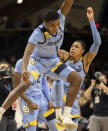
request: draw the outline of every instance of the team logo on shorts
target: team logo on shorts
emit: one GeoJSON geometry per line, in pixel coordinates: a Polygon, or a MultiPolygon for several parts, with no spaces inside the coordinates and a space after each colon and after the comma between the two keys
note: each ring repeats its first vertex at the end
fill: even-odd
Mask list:
{"type": "Polygon", "coordinates": [[[29,113],[30,111],[29,107],[26,105],[24,105],[23,108],[23,112],[25,113],[29,113]]]}
{"type": "Polygon", "coordinates": [[[32,58],[30,58],[29,63],[29,64],[34,65],[36,64],[36,60],[32,58]]]}

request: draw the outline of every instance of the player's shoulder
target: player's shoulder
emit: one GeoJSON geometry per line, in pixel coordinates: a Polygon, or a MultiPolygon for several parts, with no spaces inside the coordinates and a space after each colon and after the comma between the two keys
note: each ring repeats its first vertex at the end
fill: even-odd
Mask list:
{"type": "Polygon", "coordinates": [[[37,34],[43,34],[42,30],[40,30],[44,28],[43,24],[42,24],[40,25],[34,29],[34,33],[37,34]]]}
{"type": "Polygon", "coordinates": [[[34,30],[32,34],[34,36],[36,37],[34,38],[41,40],[39,39],[44,40],[44,34],[42,30],[43,28],[43,24],[40,25],[36,28],[34,30]]]}
{"type": "Polygon", "coordinates": [[[21,58],[19,59],[18,59],[16,63],[22,63],[22,58],[21,58]]]}
{"type": "Polygon", "coordinates": [[[22,58],[20,59],[18,59],[16,63],[16,66],[18,66],[22,64],[22,58]]]}
{"type": "Polygon", "coordinates": [[[57,11],[58,13],[61,21],[62,19],[64,22],[65,18],[65,17],[62,13],[61,9],[60,9],[57,11]]]}
{"type": "Polygon", "coordinates": [[[37,28],[35,28],[28,40],[29,44],[30,43],[36,44],[41,43],[45,40],[44,35],[44,34],[41,30],[41,29],[43,26],[42,25],[44,24],[39,25],[37,28]]]}

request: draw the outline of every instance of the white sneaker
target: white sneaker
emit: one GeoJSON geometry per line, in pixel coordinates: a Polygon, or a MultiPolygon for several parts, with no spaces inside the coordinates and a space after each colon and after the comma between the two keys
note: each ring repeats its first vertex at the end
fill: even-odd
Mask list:
{"type": "Polygon", "coordinates": [[[64,130],[65,128],[64,127],[64,123],[63,125],[64,118],[62,114],[61,117],[60,115],[57,119],[56,117],[56,126],[58,129],[59,130],[64,130]]]}
{"type": "Polygon", "coordinates": [[[65,129],[72,130],[77,128],[77,124],[73,122],[71,118],[68,116],[64,116],[63,124],[65,128],[65,129]]]}

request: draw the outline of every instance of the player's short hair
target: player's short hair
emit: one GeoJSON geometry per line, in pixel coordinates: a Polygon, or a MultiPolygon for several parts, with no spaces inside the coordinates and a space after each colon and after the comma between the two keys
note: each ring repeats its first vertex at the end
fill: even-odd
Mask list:
{"type": "Polygon", "coordinates": [[[86,50],[86,46],[85,42],[81,40],[77,40],[76,42],[79,42],[82,46],[84,50],[85,53],[86,50]]]}
{"type": "Polygon", "coordinates": [[[60,18],[58,13],[55,9],[51,9],[47,11],[44,15],[44,21],[48,21],[46,22],[56,20],[60,18]]]}

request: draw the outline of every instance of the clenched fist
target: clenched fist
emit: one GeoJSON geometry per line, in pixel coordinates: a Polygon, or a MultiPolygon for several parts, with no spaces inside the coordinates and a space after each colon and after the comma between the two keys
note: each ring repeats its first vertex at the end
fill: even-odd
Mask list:
{"type": "Polygon", "coordinates": [[[94,19],[94,12],[92,8],[93,7],[88,7],[87,10],[87,16],[89,21],[95,20],[94,19]]]}
{"type": "Polygon", "coordinates": [[[29,81],[29,80],[30,75],[29,72],[25,71],[27,72],[23,72],[22,74],[22,77],[24,81],[29,81]]]}
{"type": "Polygon", "coordinates": [[[38,109],[38,105],[32,102],[33,103],[29,103],[28,106],[30,110],[37,110],[38,109]]]}

